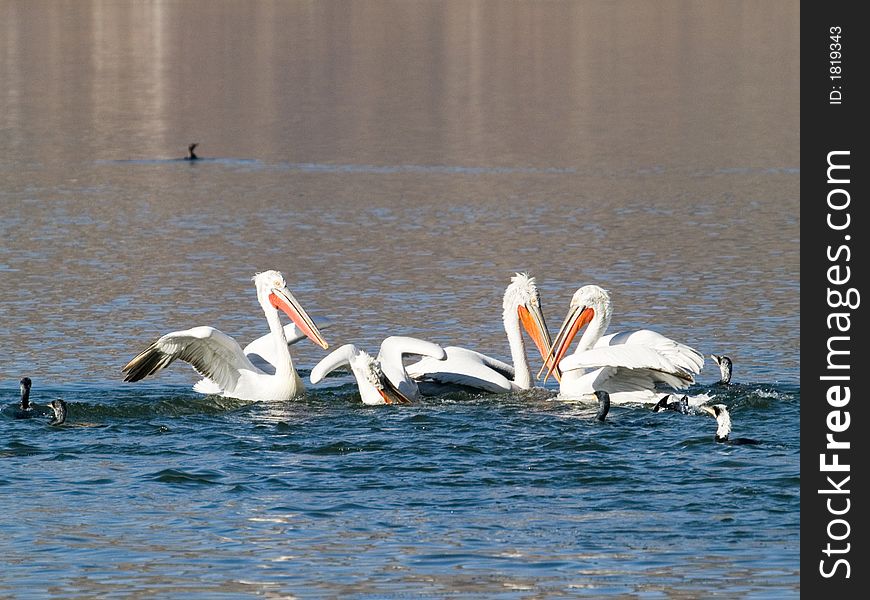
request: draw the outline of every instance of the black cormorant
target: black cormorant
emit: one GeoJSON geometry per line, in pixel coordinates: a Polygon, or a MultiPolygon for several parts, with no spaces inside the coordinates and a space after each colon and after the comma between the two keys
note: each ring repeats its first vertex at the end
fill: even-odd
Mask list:
{"type": "Polygon", "coordinates": [[[729,385],[731,380],[733,363],[730,357],[723,355],[722,356],[711,354],[711,358],[719,365],[720,371],[720,380],[718,383],[725,385],[729,385]]]}

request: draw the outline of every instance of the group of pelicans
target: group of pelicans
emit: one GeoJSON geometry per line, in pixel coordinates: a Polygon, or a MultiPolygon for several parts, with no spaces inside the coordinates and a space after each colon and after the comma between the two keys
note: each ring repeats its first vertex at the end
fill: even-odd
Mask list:
{"type": "MultiPolygon", "coordinates": [[[[353,372],[363,404],[408,404],[424,396],[441,394],[459,389],[487,393],[503,393],[532,388],[533,382],[523,330],[535,345],[544,363],[537,378],[554,376],[559,383],[560,397],[592,400],[598,403],[597,419],[604,420],[611,404],[639,403],[653,405],[655,410],[675,410],[685,414],[695,407],[717,418],[716,441],[728,442],[732,423],[725,404],[693,406],[687,395],[673,401],[677,391],[691,385],[704,364],[704,356],[688,346],[646,329],[604,335],[613,315],[609,292],[596,285],[579,287],[571,300],[568,312],[554,340],[547,328],[535,279],[518,272],[504,291],[502,315],[513,365],[468,348],[441,345],[407,336],[387,336],[375,357],[351,344],[342,345],[323,358],[309,373],[312,385],[321,382],[331,371],[344,368],[353,372]],[[582,330],[576,349],[568,356],[568,349],[582,330]],[[407,356],[420,356],[418,361],[405,365],[407,356]]],[[[163,335],[124,366],[125,381],[134,382],[154,374],[179,359],[189,364],[204,378],[193,386],[197,392],[253,401],[286,401],[304,393],[304,385],[294,366],[290,346],[306,338],[325,349],[329,347],[320,330],[288,288],[281,272],[271,270],[255,274],[253,280],[270,332],[242,348],[234,339],[212,327],[202,326],[163,335]],[[282,326],[278,310],[289,316],[291,323],[282,326]]],[[[710,355],[720,365],[721,384],[730,384],[731,360],[726,356],[710,355]]],[[[66,416],[66,405],[62,400],[52,402],[53,424],[62,424],[66,416]]],[[[22,379],[22,409],[26,410],[28,398],[30,379],[22,379]]]]}

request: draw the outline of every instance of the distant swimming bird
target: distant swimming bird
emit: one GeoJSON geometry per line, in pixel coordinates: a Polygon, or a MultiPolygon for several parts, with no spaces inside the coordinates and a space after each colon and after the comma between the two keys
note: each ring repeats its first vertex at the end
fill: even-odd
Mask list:
{"type": "Polygon", "coordinates": [[[516,390],[530,389],[533,383],[522,332],[526,331],[543,357],[550,349],[550,336],[542,311],[540,297],[534,278],[522,273],[517,273],[506,288],[503,298],[503,323],[509,343],[513,366],[475,351],[460,347],[449,346],[444,348],[447,355],[445,360],[425,358],[408,366],[407,371],[411,377],[419,382],[435,382],[442,384],[455,385],[491,393],[504,393],[516,390]]]}
{"type": "Polygon", "coordinates": [[[664,395],[653,408],[653,412],[658,412],[668,410],[679,412],[683,414],[689,414],[689,405],[688,396],[684,395],[679,400],[671,402],[668,401],[671,395],[664,395]]]}
{"type": "Polygon", "coordinates": [[[184,160],[197,160],[200,158],[195,154],[194,149],[200,144],[196,143],[191,143],[188,147],[188,156],[184,158],[186,159],[184,160]]]}
{"type": "Polygon", "coordinates": [[[747,438],[742,438],[730,439],[729,437],[732,430],[732,423],[730,414],[727,408],[723,403],[710,406],[701,406],[700,408],[712,416],[716,418],[718,426],[715,438],[717,442],[725,443],[735,445],[742,445],[746,444],[753,445],[760,444],[759,441],[747,438]]]}
{"type": "Polygon", "coordinates": [[[694,382],[694,377],[703,367],[704,357],[692,348],[647,329],[604,335],[611,319],[612,304],[609,292],[596,285],[586,285],[577,290],[571,300],[569,311],[546,359],[547,376],[561,369],[560,395],[571,397],[583,396],[602,389],[609,392],[614,403],[636,402],[653,403],[658,401],[661,385],[681,390],[694,382]],[[573,355],[564,357],[577,333],[587,324],[573,355]]]}
{"type": "Polygon", "coordinates": [[[281,325],[278,309],[286,313],[307,337],[325,349],[328,345],[311,318],[287,288],[283,275],[277,271],[271,270],[256,274],[253,278],[257,291],[257,297],[269,325],[274,351],[275,373],[268,373],[253,364],[236,341],[215,328],[204,326],[165,334],[121,369],[126,373],[125,381],[134,382],[160,371],[177,359],[187,362],[205,379],[194,386],[195,391],[252,401],[289,400],[304,392],[304,386],[295,369],[288,347],[285,330],[281,325]]]}
{"type": "Polygon", "coordinates": [[[730,357],[723,355],[722,356],[711,354],[710,357],[719,365],[720,371],[720,380],[718,383],[726,385],[730,384],[732,373],[732,369],[733,363],[730,357]]]}
{"type": "Polygon", "coordinates": [[[611,403],[609,392],[602,390],[596,390],[595,395],[598,400],[598,411],[596,415],[597,420],[604,422],[609,411],[611,403]]]}
{"type": "Polygon", "coordinates": [[[55,399],[48,406],[53,410],[54,414],[49,424],[54,426],[63,424],[67,417],[68,408],[66,402],[61,399],[55,399]]]}
{"type": "Polygon", "coordinates": [[[382,342],[378,356],[375,358],[351,344],[345,344],[322,359],[311,371],[310,379],[313,384],[317,384],[329,373],[336,369],[349,366],[356,380],[363,403],[370,405],[395,404],[406,404],[418,399],[420,395],[417,383],[407,375],[402,358],[407,355],[417,355],[430,357],[437,360],[444,359],[446,355],[444,349],[435,343],[404,336],[390,336],[382,342]]]}

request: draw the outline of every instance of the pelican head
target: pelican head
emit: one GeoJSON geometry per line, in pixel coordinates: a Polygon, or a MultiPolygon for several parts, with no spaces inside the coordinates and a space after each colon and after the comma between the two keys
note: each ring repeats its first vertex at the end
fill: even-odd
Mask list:
{"type": "Polygon", "coordinates": [[[358,383],[362,398],[365,404],[408,404],[412,401],[399,391],[384,374],[378,361],[366,352],[361,351],[348,361],[358,383]]]}
{"type": "Polygon", "coordinates": [[[353,344],[345,344],[336,349],[325,357],[311,370],[310,379],[313,384],[319,383],[329,373],[339,368],[349,367],[355,378],[363,403],[369,405],[396,404],[407,404],[412,401],[404,394],[385,376],[378,360],[364,351],[360,350],[353,344]]]}
{"type": "Polygon", "coordinates": [[[715,439],[720,442],[727,441],[730,433],[732,429],[730,413],[724,404],[717,404],[710,406],[701,406],[700,408],[712,416],[717,420],[718,426],[715,439]]]}
{"type": "Polygon", "coordinates": [[[252,279],[255,283],[259,302],[267,314],[272,310],[279,309],[283,311],[309,339],[323,348],[327,350],[328,344],[311,318],[287,287],[283,275],[278,271],[270,270],[253,275],[252,279]]]}
{"type": "Polygon", "coordinates": [[[578,289],[573,296],[565,319],[545,360],[548,370],[545,380],[552,373],[558,369],[558,364],[564,356],[578,332],[587,325],[597,316],[604,329],[609,324],[612,313],[612,306],[609,292],[597,285],[587,285],[578,289]]]}
{"type": "MultiPolygon", "coordinates": [[[[550,353],[551,339],[542,310],[540,295],[534,278],[525,273],[517,273],[511,278],[511,282],[506,289],[503,300],[503,314],[505,320],[517,318],[536,346],[543,359],[550,353]]],[[[558,378],[561,373],[556,373],[558,378]]]]}

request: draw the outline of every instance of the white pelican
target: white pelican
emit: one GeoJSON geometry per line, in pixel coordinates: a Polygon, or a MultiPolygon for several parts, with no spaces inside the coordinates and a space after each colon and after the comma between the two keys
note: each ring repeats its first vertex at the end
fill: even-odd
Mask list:
{"type": "Polygon", "coordinates": [[[529,389],[532,385],[532,377],[527,358],[521,327],[525,329],[543,357],[547,355],[550,348],[550,338],[541,307],[540,296],[533,277],[517,272],[506,289],[503,300],[503,320],[510,347],[513,366],[474,351],[459,347],[446,347],[446,360],[425,358],[407,367],[407,371],[412,378],[419,381],[429,380],[444,384],[455,384],[488,392],[499,393],[529,389]]]}
{"type": "Polygon", "coordinates": [[[609,391],[613,403],[638,402],[657,402],[661,395],[660,386],[682,389],[693,383],[704,362],[703,356],[693,349],[650,330],[630,331],[603,336],[610,322],[612,306],[609,293],[598,285],[588,285],[578,289],[571,300],[569,311],[547,358],[548,376],[558,367],[562,372],[560,391],[561,396],[577,397],[592,394],[597,390],[609,391]],[[588,324],[572,356],[563,358],[577,333],[588,324]]]}
{"type": "Polygon", "coordinates": [[[161,370],[177,359],[187,362],[206,379],[198,383],[193,389],[205,393],[215,393],[223,396],[253,401],[290,399],[304,392],[304,386],[294,367],[277,309],[279,308],[292,319],[301,332],[324,349],[329,347],[317,327],[289,290],[280,272],[272,270],[254,275],[258,300],[266,316],[276,359],[274,374],[267,373],[253,364],[236,341],[215,328],[204,326],[165,334],[122,368],[126,374],[125,381],[137,381],[161,370]]]}
{"type": "Polygon", "coordinates": [[[341,367],[349,366],[357,382],[362,400],[366,405],[375,405],[401,403],[405,404],[420,398],[417,384],[408,376],[403,363],[403,356],[408,355],[427,356],[437,360],[444,359],[446,355],[444,349],[435,343],[404,336],[390,336],[381,343],[379,355],[375,358],[351,344],[343,345],[322,359],[311,371],[310,379],[313,384],[317,384],[330,372],[341,367]]]}

